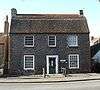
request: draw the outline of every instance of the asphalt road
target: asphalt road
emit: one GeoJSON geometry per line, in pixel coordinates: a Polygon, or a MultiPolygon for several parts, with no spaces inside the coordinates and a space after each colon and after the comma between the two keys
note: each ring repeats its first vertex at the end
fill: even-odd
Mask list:
{"type": "Polygon", "coordinates": [[[67,82],[53,83],[0,83],[0,90],[100,90],[100,80],[94,80],[96,81],[92,80],[94,81],[85,81],[71,82],[67,82]]]}

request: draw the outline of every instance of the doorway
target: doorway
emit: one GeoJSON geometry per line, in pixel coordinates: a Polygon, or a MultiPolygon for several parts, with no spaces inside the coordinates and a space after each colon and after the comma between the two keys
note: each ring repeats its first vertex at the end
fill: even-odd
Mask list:
{"type": "Polygon", "coordinates": [[[47,74],[58,74],[58,55],[47,55],[46,60],[47,58],[47,74]]]}

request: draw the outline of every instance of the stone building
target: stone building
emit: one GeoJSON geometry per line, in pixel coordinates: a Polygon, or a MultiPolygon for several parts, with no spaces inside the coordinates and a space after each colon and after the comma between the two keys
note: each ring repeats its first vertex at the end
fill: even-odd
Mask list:
{"type": "Polygon", "coordinates": [[[86,18],[83,14],[83,10],[80,10],[80,14],[17,14],[17,10],[13,8],[11,11],[12,15],[11,21],[10,32],[10,63],[9,68],[11,76],[12,75],[23,75],[38,74],[42,74],[43,67],[45,69],[45,73],[48,74],[55,74],[62,73],[63,71],[63,69],[67,68],[67,71],[69,71],[69,73],[77,73],[90,72],[90,49],[89,34],[89,30],[86,18]]]}

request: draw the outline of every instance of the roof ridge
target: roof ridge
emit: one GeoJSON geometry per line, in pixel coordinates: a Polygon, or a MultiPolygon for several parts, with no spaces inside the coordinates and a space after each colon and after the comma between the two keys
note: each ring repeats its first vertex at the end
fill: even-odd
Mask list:
{"type": "Polygon", "coordinates": [[[78,14],[69,14],[61,13],[51,14],[53,13],[46,14],[40,13],[42,14],[37,13],[35,14],[16,14],[19,15],[80,15],[78,14]]]}
{"type": "Polygon", "coordinates": [[[21,16],[22,17],[26,16],[39,17],[80,17],[80,15],[78,14],[17,14],[17,16],[21,16]]]}

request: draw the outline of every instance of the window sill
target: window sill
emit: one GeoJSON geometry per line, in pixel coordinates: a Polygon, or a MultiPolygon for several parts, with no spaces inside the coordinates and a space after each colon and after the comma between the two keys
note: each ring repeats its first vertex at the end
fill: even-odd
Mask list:
{"type": "Polygon", "coordinates": [[[68,69],[79,69],[79,67],[75,67],[71,68],[71,67],[68,69]]]}
{"type": "Polygon", "coordinates": [[[24,45],[24,47],[35,47],[32,45],[24,45]]]}
{"type": "Polygon", "coordinates": [[[57,47],[55,46],[49,46],[47,47],[53,48],[57,47]]]}
{"type": "Polygon", "coordinates": [[[75,46],[68,46],[68,47],[72,48],[76,47],[75,48],[80,47],[77,45],[75,46]]]}
{"type": "Polygon", "coordinates": [[[34,68],[24,68],[24,70],[34,70],[34,68]]]}

